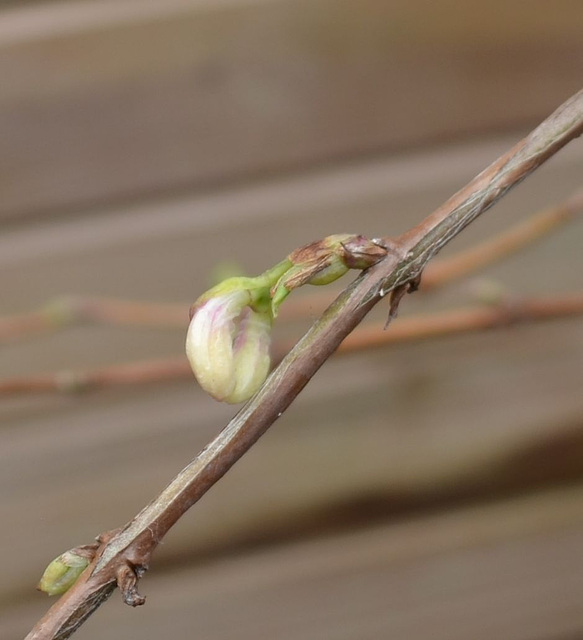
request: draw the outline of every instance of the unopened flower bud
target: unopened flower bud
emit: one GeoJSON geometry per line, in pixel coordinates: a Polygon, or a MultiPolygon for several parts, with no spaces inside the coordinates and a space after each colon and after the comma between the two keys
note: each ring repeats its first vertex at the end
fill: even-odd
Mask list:
{"type": "Polygon", "coordinates": [[[38,585],[38,589],[46,593],[50,596],[59,595],[67,591],[76,581],[89,564],[90,560],[86,555],[79,555],[72,550],[64,553],[53,560],[47,567],[44,572],[38,585]]]}
{"type": "Polygon", "coordinates": [[[387,249],[379,243],[358,235],[340,234],[330,236],[295,250],[284,260],[255,278],[241,277],[229,278],[200,296],[191,309],[191,321],[187,332],[186,353],[195,376],[202,388],[217,400],[233,403],[243,402],[256,393],[267,377],[270,365],[269,349],[271,326],[281,304],[292,290],[306,284],[323,285],[334,281],[351,269],[366,269],[386,255],[387,249]]]}
{"type": "Polygon", "coordinates": [[[270,365],[269,347],[272,318],[269,308],[269,289],[255,278],[232,278],[222,283],[205,294],[193,305],[186,343],[186,353],[196,378],[203,389],[216,399],[230,403],[238,403],[249,399],[261,386],[268,374],[270,365]]]}

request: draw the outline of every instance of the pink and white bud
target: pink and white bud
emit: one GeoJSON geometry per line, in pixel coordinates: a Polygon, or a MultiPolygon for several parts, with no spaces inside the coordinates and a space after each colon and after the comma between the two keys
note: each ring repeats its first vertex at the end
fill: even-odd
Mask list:
{"type": "Polygon", "coordinates": [[[230,403],[238,403],[246,401],[258,391],[267,377],[270,367],[270,355],[269,351],[271,330],[271,317],[266,314],[260,314],[247,307],[240,319],[238,332],[235,339],[233,347],[235,374],[235,386],[232,392],[226,400],[230,403]]]}
{"type": "Polygon", "coordinates": [[[269,346],[270,342],[271,320],[269,313],[259,313],[250,307],[251,293],[246,289],[237,289],[204,297],[194,307],[186,342],[186,353],[195,376],[201,387],[217,400],[232,403],[240,403],[250,398],[260,387],[266,378],[270,368],[269,346]]]}

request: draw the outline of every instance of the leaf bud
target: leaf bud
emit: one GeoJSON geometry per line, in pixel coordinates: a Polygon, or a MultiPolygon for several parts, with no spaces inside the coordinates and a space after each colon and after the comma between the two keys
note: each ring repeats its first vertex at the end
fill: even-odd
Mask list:
{"type": "Polygon", "coordinates": [[[72,587],[79,577],[89,564],[90,560],[87,554],[81,555],[75,553],[76,549],[65,552],[53,560],[46,568],[40,580],[37,588],[50,596],[62,594],[72,587]]]}

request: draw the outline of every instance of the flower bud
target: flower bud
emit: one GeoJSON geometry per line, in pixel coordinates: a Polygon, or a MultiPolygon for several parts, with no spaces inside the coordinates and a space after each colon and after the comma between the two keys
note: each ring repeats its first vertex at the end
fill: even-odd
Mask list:
{"type": "Polygon", "coordinates": [[[256,393],[266,379],[270,366],[269,347],[271,326],[281,304],[292,290],[306,284],[323,285],[334,281],[351,269],[366,269],[386,255],[387,249],[376,242],[359,235],[340,234],[330,236],[295,250],[284,260],[255,278],[241,277],[229,278],[200,296],[191,309],[191,321],[187,332],[186,353],[195,376],[201,387],[217,400],[233,403],[243,402],[256,393]]]}
{"type": "Polygon", "coordinates": [[[48,565],[44,572],[38,585],[38,589],[46,593],[50,596],[59,595],[67,591],[76,581],[89,564],[90,558],[74,553],[75,550],[67,551],[56,558],[48,565]]]}
{"type": "Polygon", "coordinates": [[[268,300],[269,290],[264,286],[258,286],[253,278],[232,278],[212,289],[201,297],[192,308],[192,316],[186,339],[186,352],[195,376],[201,387],[217,400],[232,403],[242,402],[250,398],[260,387],[266,378],[270,367],[269,349],[271,325],[271,316],[268,305],[262,304],[263,298],[268,300]]]}

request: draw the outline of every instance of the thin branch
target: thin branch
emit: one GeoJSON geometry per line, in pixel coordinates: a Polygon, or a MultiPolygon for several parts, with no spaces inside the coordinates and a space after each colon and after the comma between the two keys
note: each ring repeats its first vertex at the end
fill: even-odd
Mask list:
{"type": "Polygon", "coordinates": [[[99,606],[118,584],[126,602],[135,605],[144,602],[136,590],[136,582],[149,565],[152,553],[168,531],[185,512],[206,493],[267,430],[287,408],[320,367],[380,299],[389,292],[398,291],[418,278],[428,261],[464,228],[534,170],[571,140],[583,133],[583,91],[572,97],[527,137],[483,172],[415,228],[396,239],[402,248],[402,256],[389,252],[387,257],[360,275],[333,303],[268,378],[261,390],[238,413],[217,437],[147,506],[129,523],[101,544],[94,560],[74,586],[56,603],[27,636],[27,640],[51,640],[68,638],[99,606]]]}
{"type": "Polygon", "coordinates": [[[36,311],[0,318],[0,342],[10,342],[40,334],[54,332],[70,326],[87,322],[125,326],[138,326],[150,328],[185,328],[188,320],[188,304],[155,303],[90,296],[66,296],[53,301],[36,311]]]}
{"type": "Polygon", "coordinates": [[[510,255],[544,237],[550,232],[556,229],[583,211],[583,191],[579,190],[563,203],[538,212],[520,224],[514,226],[491,239],[478,244],[449,258],[440,260],[428,267],[424,275],[421,290],[427,290],[436,288],[467,275],[510,255]]]}
{"type": "Polygon", "coordinates": [[[86,371],[66,370],[44,374],[8,378],[0,381],[0,397],[7,396],[52,392],[63,393],[77,392],[102,389],[112,387],[143,384],[188,378],[192,378],[192,371],[185,356],[134,362],[108,366],[86,371]]]}
{"type": "MultiPolygon", "coordinates": [[[[368,323],[360,325],[343,341],[338,350],[339,355],[372,348],[376,348],[477,331],[583,315],[583,291],[569,294],[522,299],[506,299],[495,305],[457,309],[436,313],[415,315],[397,319],[389,332],[383,331],[384,323],[368,323]]],[[[137,385],[183,379],[192,379],[192,371],[185,356],[175,358],[157,359],[109,366],[89,371],[69,371],[11,378],[0,381],[0,397],[47,392],[78,392],[130,385],[137,385]]],[[[274,360],[279,362],[294,345],[279,343],[274,346],[274,360]]]]}
{"type": "Polygon", "coordinates": [[[349,335],[339,347],[339,353],[350,353],[361,350],[467,333],[506,327],[582,315],[583,311],[583,293],[577,293],[550,297],[542,297],[519,300],[508,300],[496,305],[454,310],[439,313],[414,316],[395,321],[389,332],[382,331],[383,323],[368,323],[349,335]]]}
{"type": "MultiPolygon", "coordinates": [[[[159,329],[186,328],[189,303],[161,303],[116,299],[94,296],[67,296],[56,299],[36,311],[0,317],[0,343],[12,342],[33,336],[57,331],[69,326],[84,323],[95,323],[122,326],[135,326],[159,329]]],[[[572,219],[583,210],[583,191],[579,191],[564,202],[534,214],[525,221],[502,232],[494,237],[452,257],[437,261],[426,268],[421,290],[433,289],[465,276],[498,260],[514,253],[544,237],[572,219]]],[[[313,314],[315,309],[320,309],[331,303],[337,293],[327,288],[316,293],[289,299],[281,309],[279,322],[306,318],[313,314]]]]}

